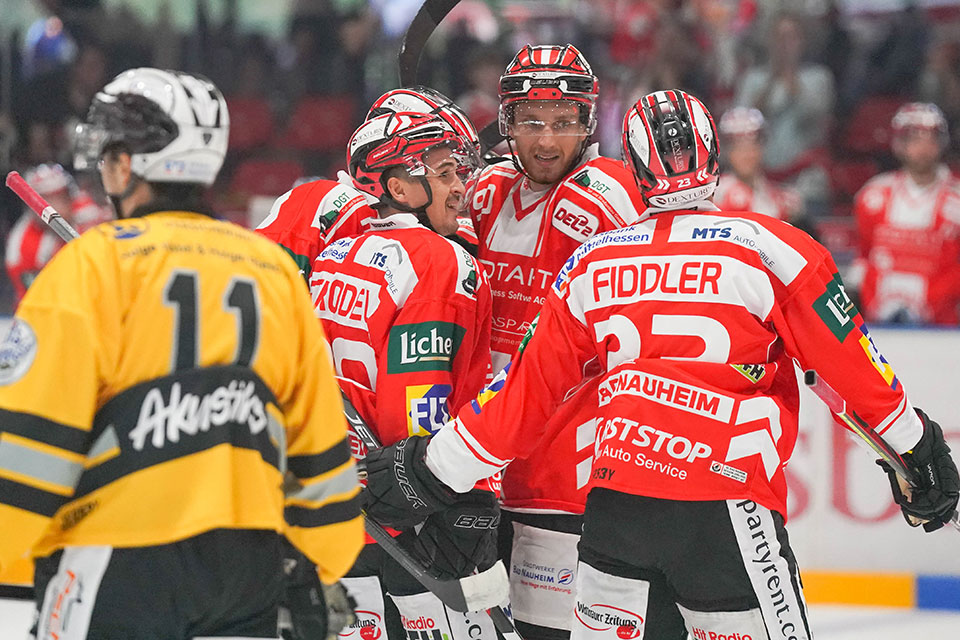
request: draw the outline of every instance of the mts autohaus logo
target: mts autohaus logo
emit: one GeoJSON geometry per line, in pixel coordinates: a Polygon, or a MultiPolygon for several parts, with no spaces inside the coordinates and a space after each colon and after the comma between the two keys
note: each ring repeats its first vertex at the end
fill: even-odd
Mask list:
{"type": "Polygon", "coordinates": [[[388,373],[402,373],[424,371],[451,371],[452,362],[459,348],[466,330],[457,324],[445,322],[424,322],[422,323],[397,325],[391,328],[388,346],[388,373]]]}
{"type": "Polygon", "coordinates": [[[339,638],[347,638],[363,640],[380,640],[383,636],[383,620],[381,615],[375,611],[363,610],[359,609],[355,611],[356,617],[356,621],[344,628],[338,635],[339,638]]]}
{"type": "Polygon", "coordinates": [[[437,622],[433,618],[426,616],[420,616],[417,618],[409,618],[401,614],[401,623],[407,634],[408,640],[444,640],[444,636],[438,628],[437,622]]]}
{"type": "Polygon", "coordinates": [[[602,632],[614,629],[619,639],[628,640],[639,637],[641,628],[644,623],[643,617],[631,611],[610,605],[597,603],[588,605],[577,601],[575,612],[577,618],[581,624],[594,631],[602,632]]]}

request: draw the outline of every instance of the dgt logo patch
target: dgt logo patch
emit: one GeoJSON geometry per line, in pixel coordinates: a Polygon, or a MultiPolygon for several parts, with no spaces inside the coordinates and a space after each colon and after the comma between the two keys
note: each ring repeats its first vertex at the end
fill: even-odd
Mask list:
{"type": "Polygon", "coordinates": [[[425,371],[451,371],[453,361],[465,333],[465,329],[453,323],[443,322],[422,322],[424,323],[397,325],[391,328],[388,346],[388,373],[401,373],[425,371]]]}
{"type": "Polygon", "coordinates": [[[855,326],[853,319],[858,313],[857,309],[846,293],[842,282],[838,273],[834,273],[832,280],[826,284],[826,290],[813,304],[814,310],[841,343],[855,326]]]}

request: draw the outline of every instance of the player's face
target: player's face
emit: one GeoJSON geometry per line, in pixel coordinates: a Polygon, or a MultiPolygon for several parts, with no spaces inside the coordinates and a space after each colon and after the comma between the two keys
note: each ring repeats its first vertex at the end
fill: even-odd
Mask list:
{"type": "Polygon", "coordinates": [[[763,149],[761,140],[754,136],[736,136],[730,138],[723,147],[727,162],[734,174],[743,180],[750,181],[760,173],[763,155],[763,149]]]}
{"type": "Polygon", "coordinates": [[[425,153],[424,161],[427,167],[426,179],[430,187],[432,195],[432,202],[426,209],[427,216],[435,231],[442,235],[450,235],[456,232],[458,228],[457,217],[461,207],[461,202],[465,195],[464,185],[458,172],[459,165],[449,149],[444,148],[425,153]]]}
{"type": "Polygon", "coordinates": [[[908,170],[920,173],[925,173],[933,170],[940,161],[941,151],[937,131],[922,129],[909,131],[902,134],[897,142],[897,151],[904,165],[908,170]]]}
{"type": "Polygon", "coordinates": [[[580,120],[580,110],[574,102],[561,101],[534,101],[520,102],[514,107],[512,123],[509,127],[509,136],[514,139],[516,153],[523,168],[532,181],[547,185],[557,183],[566,175],[587,136],[586,129],[580,120]]]}

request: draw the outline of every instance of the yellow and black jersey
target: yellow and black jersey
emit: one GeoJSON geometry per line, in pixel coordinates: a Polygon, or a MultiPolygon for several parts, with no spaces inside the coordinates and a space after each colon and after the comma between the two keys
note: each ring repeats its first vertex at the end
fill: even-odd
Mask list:
{"type": "Polygon", "coordinates": [[[305,285],[293,262],[277,245],[237,226],[189,212],[158,212],[144,217],[102,224],[67,245],[40,274],[20,305],[0,353],[0,570],[29,551],[41,557],[67,545],[134,547],[166,544],[217,528],[268,529],[284,533],[318,566],[325,581],[335,580],[351,566],[363,540],[356,473],[346,440],[346,426],[329,352],[305,285]],[[302,488],[285,498],[281,487],[287,470],[297,477],[302,488]]]}

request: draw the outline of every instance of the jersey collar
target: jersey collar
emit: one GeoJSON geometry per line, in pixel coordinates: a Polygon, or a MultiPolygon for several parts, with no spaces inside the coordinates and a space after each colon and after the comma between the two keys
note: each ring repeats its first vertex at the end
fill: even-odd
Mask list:
{"type": "Polygon", "coordinates": [[[370,218],[369,223],[371,231],[380,231],[410,228],[421,228],[426,229],[426,227],[420,223],[416,215],[411,213],[396,213],[383,218],[370,218]]]}

